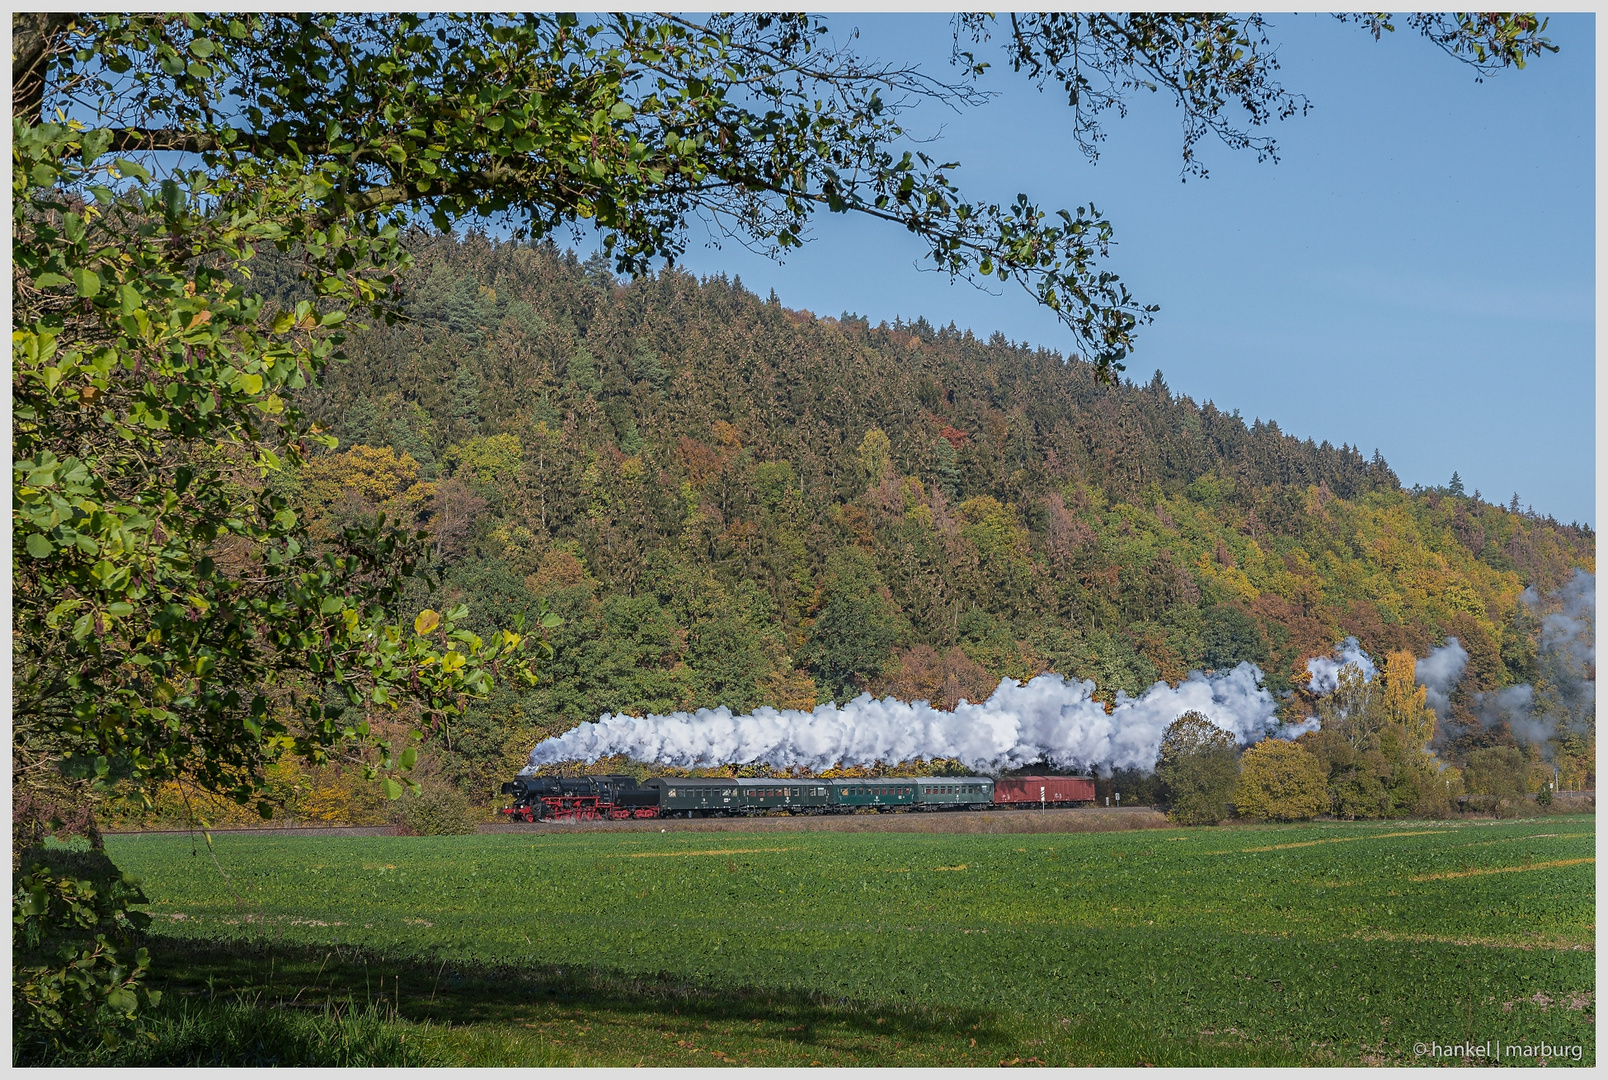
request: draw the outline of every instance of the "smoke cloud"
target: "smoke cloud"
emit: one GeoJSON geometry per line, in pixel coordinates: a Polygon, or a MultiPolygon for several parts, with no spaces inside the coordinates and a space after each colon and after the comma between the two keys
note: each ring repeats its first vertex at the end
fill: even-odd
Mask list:
{"type": "Polygon", "coordinates": [[[1449,637],[1444,645],[1434,650],[1427,657],[1415,663],[1415,681],[1426,689],[1426,702],[1441,719],[1445,719],[1450,705],[1449,698],[1462,676],[1468,662],[1468,654],[1456,637],[1449,637]]]}
{"type": "Polygon", "coordinates": [[[1320,730],[1321,722],[1318,718],[1310,716],[1299,722],[1283,725],[1274,733],[1277,737],[1293,741],[1308,733],[1320,730]]]}
{"type": "Polygon", "coordinates": [[[1347,637],[1336,650],[1332,657],[1316,657],[1309,659],[1306,666],[1309,676],[1309,687],[1314,696],[1323,696],[1334,691],[1338,684],[1338,676],[1341,668],[1349,664],[1358,667],[1366,680],[1372,680],[1377,670],[1371,659],[1361,648],[1356,637],[1347,637]]]}
{"type": "Polygon", "coordinates": [[[1040,761],[1071,769],[1153,768],[1164,729],[1186,711],[1194,710],[1247,745],[1275,732],[1275,700],[1261,684],[1263,673],[1253,664],[1243,662],[1229,672],[1208,676],[1194,671],[1175,688],[1159,681],[1137,699],[1119,692],[1110,715],[1092,696],[1096,684],[1045,673],[1021,685],[1006,678],[984,703],[963,702],[952,712],[936,710],[925,701],[907,702],[864,694],[845,705],[824,704],[810,711],[763,708],[749,715],[734,715],[725,707],[642,717],[611,713],[536,745],[525,773],[544,765],[616,755],[679,767],[756,764],[813,769],[951,757],[978,771],[1014,768],[1040,761]]]}

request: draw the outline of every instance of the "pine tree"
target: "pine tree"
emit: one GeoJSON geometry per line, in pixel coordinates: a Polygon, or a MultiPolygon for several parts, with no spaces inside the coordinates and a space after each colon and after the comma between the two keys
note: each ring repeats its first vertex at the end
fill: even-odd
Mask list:
{"type": "Polygon", "coordinates": [[[1462,481],[1457,471],[1455,469],[1448,486],[1448,493],[1454,496],[1461,497],[1465,495],[1465,489],[1462,481]]]}
{"type": "Polygon", "coordinates": [[[460,367],[453,379],[449,406],[453,439],[460,441],[479,432],[481,423],[479,382],[473,372],[466,367],[460,367]]]}
{"type": "Polygon", "coordinates": [[[466,276],[455,283],[453,290],[443,306],[443,316],[451,330],[455,333],[464,335],[474,341],[478,341],[480,328],[479,311],[480,288],[474,276],[466,276]]]}
{"type": "Polygon", "coordinates": [[[386,426],[379,410],[368,397],[358,397],[346,411],[339,432],[342,444],[346,447],[361,445],[381,447],[386,443],[386,426]]]}
{"type": "Polygon", "coordinates": [[[935,462],[935,478],[937,485],[947,498],[952,500],[958,496],[960,475],[958,465],[958,455],[952,443],[947,438],[939,437],[933,443],[935,462]]]}
{"type": "Polygon", "coordinates": [[[433,452],[428,442],[418,435],[408,421],[405,411],[400,412],[393,418],[390,429],[390,445],[397,454],[408,454],[419,462],[421,475],[433,479],[438,471],[438,466],[433,452]]]}

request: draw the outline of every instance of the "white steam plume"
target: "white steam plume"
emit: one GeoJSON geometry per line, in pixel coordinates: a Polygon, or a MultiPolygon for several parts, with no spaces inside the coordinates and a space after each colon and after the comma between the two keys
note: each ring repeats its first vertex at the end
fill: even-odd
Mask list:
{"type": "Polygon", "coordinates": [[[1309,659],[1306,666],[1309,674],[1309,687],[1314,696],[1322,696],[1332,692],[1338,686],[1338,676],[1341,668],[1349,664],[1359,668],[1365,680],[1371,680],[1377,671],[1370,657],[1362,650],[1356,637],[1347,637],[1336,649],[1333,657],[1316,657],[1309,659]]]}
{"type": "Polygon", "coordinates": [[[1321,722],[1318,718],[1310,716],[1299,722],[1281,726],[1274,734],[1278,737],[1291,741],[1299,739],[1302,735],[1320,730],[1321,722]]]}
{"type": "Polygon", "coordinates": [[[1193,671],[1177,688],[1159,681],[1136,700],[1119,691],[1111,715],[1092,697],[1096,684],[1046,673],[1023,684],[1004,679],[985,703],[962,702],[953,712],[939,711],[923,701],[875,700],[867,693],[842,706],[823,704],[812,711],[765,709],[737,717],[725,707],[642,717],[611,713],[536,745],[525,773],[547,764],[623,755],[642,761],[683,767],[762,763],[775,767],[825,768],[951,757],[974,769],[1010,769],[1042,760],[1063,768],[1153,768],[1164,729],[1186,711],[1195,710],[1243,743],[1252,743],[1274,731],[1275,700],[1261,684],[1262,672],[1254,664],[1241,663],[1230,672],[1208,676],[1193,671]]]}
{"type": "Polygon", "coordinates": [[[1462,676],[1468,660],[1468,654],[1456,637],[1447,637],[1445,645],[1431,651],[1429,655],[1415,664],[1415,681],[1426,688],[1426,702],[1440,718],[1445,719],[1450,705],[1449,698],[1462,676]]]}

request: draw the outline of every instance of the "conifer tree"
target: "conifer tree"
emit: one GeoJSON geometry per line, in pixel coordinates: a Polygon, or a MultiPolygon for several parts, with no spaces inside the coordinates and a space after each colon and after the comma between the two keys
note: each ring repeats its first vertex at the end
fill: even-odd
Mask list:
{"type": "Polygon", "coordinates": [[[460,442],[479,432],[481,423],[481,402],[479,381],[474,372],[467,367],[460,367],[454,376],[449,403],[452,442],[460,442]]]}

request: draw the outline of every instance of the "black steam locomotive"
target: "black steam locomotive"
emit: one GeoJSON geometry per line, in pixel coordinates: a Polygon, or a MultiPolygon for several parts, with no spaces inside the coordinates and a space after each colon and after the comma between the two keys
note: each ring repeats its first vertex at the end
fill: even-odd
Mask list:
{"type": "Polygon", "coordinates": [[[1090,777],[1016,777],[997,780],[984,776],[896,778],[799,779],[706,777],[655,777],[640,783],[628,775],[557,777],[521,776],[501,787],[514,801],[500,812],[517,821],[582,820],[749,815],[773,811],[810,814],[851,813],[862,810],[891,811],[922,811],[1090,805],[1095,798],[1090,777]]]}

